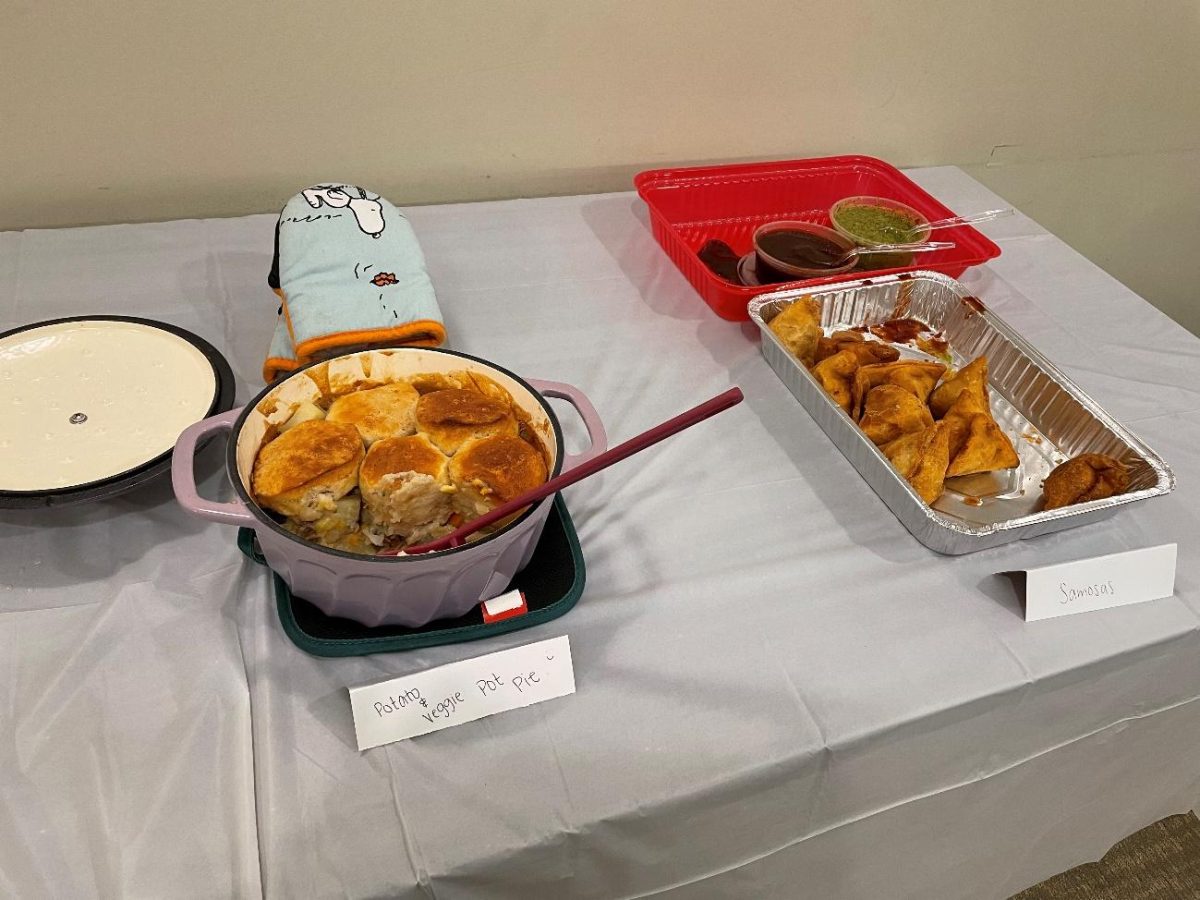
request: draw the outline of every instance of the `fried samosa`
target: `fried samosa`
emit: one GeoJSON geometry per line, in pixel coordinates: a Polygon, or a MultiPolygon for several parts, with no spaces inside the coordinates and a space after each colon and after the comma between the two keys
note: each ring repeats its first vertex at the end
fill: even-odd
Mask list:
{"type": "Polygon", "coordinates": [[[843,349],[849,344],[858,344],[865,343],[865,339],[862,333],[849,330],[838,330],[827,337],[823,336],[819,338],[815,361],[818,363],[828,358],[843,349]]]}
{"type": "Polygon", "coordinates": [[[889,362],[899,359],[899,351],[891,345],[876,341],[867,341],[861,332],[844,330],[835,332],[828,337],[821,337],[818,341],[816,361],[819,362],[844,349],[848,349],[855,353],[862,365],[889,362]]]}
{"type": "Polygon", "coordinates": [[[820,323],[821,307],[819,302],[809,297],[801,297],[775,316],[767,326],[780,340],[791,354],[796,357],[810,368],[816,360],[818,341],[823,336],[820,323]]]}
{"type": "Polygon", "coordinates": [[[897,470],[910,484],[926,503],[932,504],[942,495],[949,461],[948,432],[944,423],[935,423],[920,431],[909,433],[883,446],[881,450],[897,470]]]}
{"type": "Polygon", "coordinates": [[[1083,502],[1106,498],[1124,493],[1129,488],[1129,473],[1125,466],[1117,460],[1105,455],[1088,453],[1070,459],[1056,467],[1047,477],[1043,485],[1044,509],[1048,510],[1083,502]]]}
{"type": "Polygon", "coordinates": [[[853,383],[851,402],[852,415],[856,418],[860,417],[867,393],[873,388],[882,384],[892,384],[911,392],[923,405],[926,401],[946,368],[940,363],[910,360],[899,360],[894,362],[862,366],[857,372],[853,383]]]}
{"type": "Polygon", "coordinates": [[[884,384],[874,388],[867,394],[863,414],[859,424],[863,432],[877,445],[881,446],[895,440],[903,435],[922,431],[933,424],[933,418],[928,409],[918,398],[904,388],[891,384],[884,384]]]}
{"type": "Polygon", "coordinates": [[[963,390],[970,388],[987,398],[987,356],[980,356],[939,385],[929,397],[929,407],[936,419],[944,417],[963,390]]]}
{"type": "Polygon", "coordinates": [[[980,473],[1012,468],[1019,464],[1019,458],[1010,440],[993,418],[986,392],[986,384],[966,384],[941,421],[947,426],[950,457],[947,477],[980,473]]]}
{"type": "Polygon", "coordinates": [[[899,358],[899,353],[894,347],[875,341],[866,341],[859,343],[844,343],[843,348],[853,353],[856,357],[860,365],[870,365],[895,361],[899,358]]]}
{"type": "Polygon", "coordinates": [[[849,412],[851,404],[851,390],[855,373],[859,370],[859,363],[854,353],[849,350],[843,350],[824,360],[813,367],[812,373],[825,390],[845,411],[849,412]]]}

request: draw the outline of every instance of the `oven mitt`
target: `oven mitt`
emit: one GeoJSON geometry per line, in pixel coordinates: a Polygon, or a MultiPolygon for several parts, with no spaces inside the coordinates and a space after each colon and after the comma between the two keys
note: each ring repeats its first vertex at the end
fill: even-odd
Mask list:
{"type": "Polygon", "coordinates": [[[447,337],[419,243],[408,220],[388,201],[357,186],[330,183],[313,186],[296,195],[284,207],[277,224],[274,260],[268,281],[281,300],[276,328],[262,372],[267,383],[307,363],[340,354],[377,346],[439,346],[447,337]]]}

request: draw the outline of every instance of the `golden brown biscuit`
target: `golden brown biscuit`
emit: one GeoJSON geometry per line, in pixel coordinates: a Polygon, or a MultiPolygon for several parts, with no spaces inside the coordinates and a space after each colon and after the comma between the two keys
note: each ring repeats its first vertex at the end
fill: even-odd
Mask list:
{"type": "Polygon", "coordinates": [[[474,386],[464,372],[456,372],[454,373],[421,373],[410,376],[409,381],[419,393],[423,395],[435,391],[457,389],[469,389],[474,386]]]}
{"type": "Polygon", "coordinates": [[[505,434],[517,437],[518,423],[509,405],[473,390],[457,389],[435,390],[421,396],[416,408],[416,424],[418,429],[425,434],[445,453],[454,454],[467,440],[494,435],[505,434]]]}
{"type": "Polygon", "coordinates": [[[275,511],[302,521],[314,521],[336,510],[336,502],[357,485],[359,466],[364,456],[362,440],[353,425],[318,419],[303,422],[282,434],[259,451],[252,473],[253,493],[260,504],[275,511]]]}
{"type": "Polygon", "coordinates": [[[407,538],[428,528],[442,525],[452,512],[450,498],[453,489],[449,486],[448,469],[449,459],[422,434],[381,439],[372,445],[361,466],[359,484],[365,508],[363,517],[364,527],[373,540],[399,535],[407,538]]]}
{"type": "Polygon", "coordinates": [[[514,435],[501,434],[475,439],[466,443],[450,461],[449,475],[457,490],[452,501],[455,508],[468,521],[545,482],[548,476],[545,458],[530,445],[514,435]]]}
{"type": "Polygon", "coordinates": [[[479,393],[487,397],[510,407],[513,405],[513,398],[507,390],[492,378],[477,372],[465,371],[460,375],[469,381],[468,388],[472,387],[479,393]]]}
{"type": "Polygon", "coordinates": [[[360,469],[360,486],[371,490],[381,479],[390,474],[410,472],[429,475],[443,481],[449,460],[425,435],[417,434],[382,439],[374,444],[366,456],[360,469]]]}
{"type": "Polygon", "coordinates": [[[468,370],[459,370],[447,373],[418,373],[407,378],[421,395],[440,390],[472,390],[508,405],[512,404],[512,398],[508,391],[493,379],[483,374],[468,370]]]}
{"type": "Polygon", "coordinates": [[[336,399],[329,408],[327,417],[329,421],[350,423],[356,427],[368,446],[381,438],[413,434],[416,429],[416,412],[419,396],[417,392],[410,384],[403,382],[394,382],[379,387],[348,393],[336,399]]]}

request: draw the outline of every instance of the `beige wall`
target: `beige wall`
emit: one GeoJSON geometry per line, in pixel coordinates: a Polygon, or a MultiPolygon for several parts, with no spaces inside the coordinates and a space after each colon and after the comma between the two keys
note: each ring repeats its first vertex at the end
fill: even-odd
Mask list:
{"type": "Polygon", "coordinates": [[[1179,265],[1200,247],[1200,9],[1195,0],[1008,0],[871,0],[714,3],[590,0],[374,0],[364,3],[239,0],[108,3],[4,0],[0,30],[0,229],[265,212],[309,182],[333,177],[368,184],[401,204],[624,189],[635,171],[659,164],[864,152],[904,165],[958,163],[1185,324],[1200,332],[1190,268],[1179,265]]]}

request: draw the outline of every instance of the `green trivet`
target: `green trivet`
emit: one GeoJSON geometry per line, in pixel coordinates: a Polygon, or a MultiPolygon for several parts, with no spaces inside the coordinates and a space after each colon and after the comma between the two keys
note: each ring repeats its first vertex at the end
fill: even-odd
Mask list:
{"type": "MultiPolygon", "coordinates": [[[[529,611],[524,615],[485,625],[479,606],[460,618],[438,620],[417,628],[390,625],[370,627],[348,619],[328,616],[308,601],[294,596],[279,575],[272,573],[278,612],[285,633],[299,648],[315,656],[338,657],[394,652],[486,638],[538,625],[556,618],[570,610],[582,595],[585,584],[585,567],[576,531],[562,497],[557,495],[538,544],[528,566],[507,587],[523,591],[529,611]]],[[[238,535],[238,547],[254,562],[265,565],[251,529],[241,528],[238,535]]]]}

